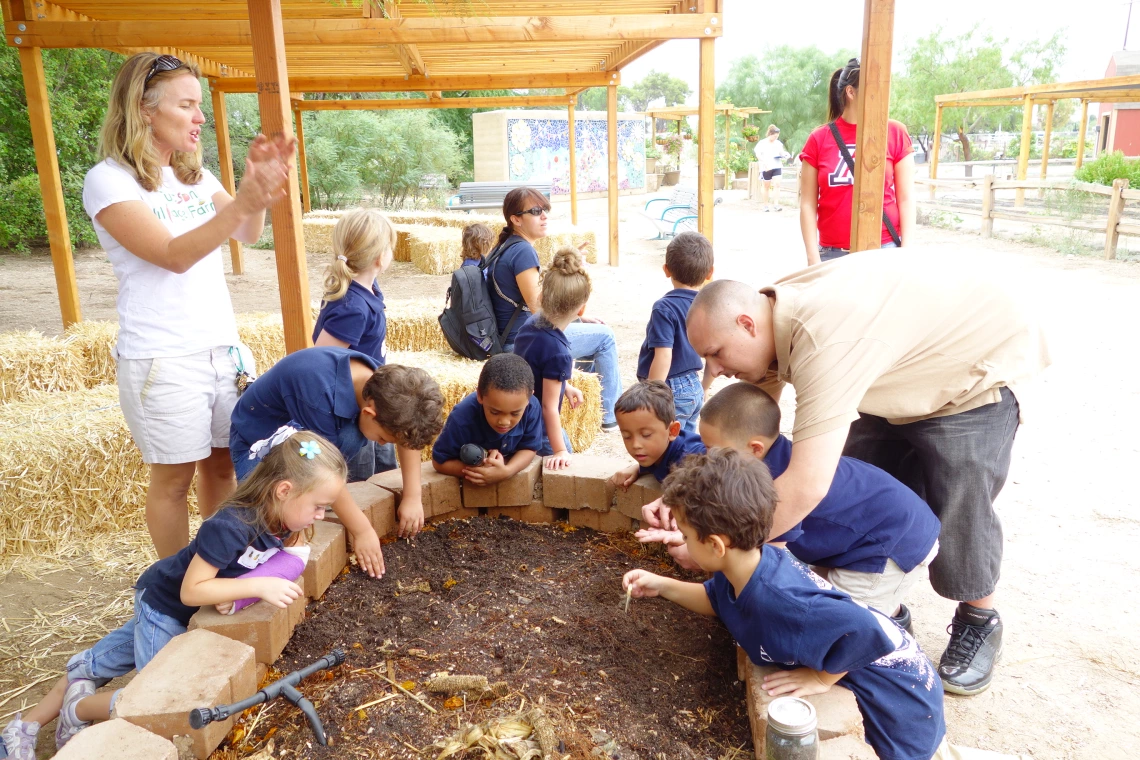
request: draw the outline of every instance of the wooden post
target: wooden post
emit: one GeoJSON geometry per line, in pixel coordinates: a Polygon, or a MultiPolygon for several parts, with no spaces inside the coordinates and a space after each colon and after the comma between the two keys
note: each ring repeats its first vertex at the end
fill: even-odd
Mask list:
{"type": "MultiPolygon", "coordinates": [[[[941,141],[942,118],[943,110],[942,106],[936,104],[936,113],[934,129],[932,139],[929,174],[930,180],[936,180],[938,167],[941,141]]],[[[929,196],[931,200],[935,200],[937,187],[936,182],[931,182],[929,192],[929,196]]]]}
{"type": "Polygon", "coordinates": [[[575,109],[573,102],[568,105],[568,128],[569,134],[568,138],[569,152],[569,184],[571,215],[572,224],[577,225],[578,221],[577,172],[576,147],[576,132],[575,109]]]}
{"type": "MultiPolygon", "coordinates": [[[[1033,104],[1030,95],[1026,94],[1024,98],[1023,107],[1023,116],[1020,151],[1018,160],[1017,179],[1023,182],[1027,177],[1027,171],[1030,149],[1033,104]]],[[[1024,206],[1025,192],[1023,188],[1017,188],[1015,198],[1015,207],[1024,206]]]]}
{"type": "Polygon", "coordinates": [[[725,189],[731,189],[731,183],[728,177],[728,173],[730,169],[731,154],[730,147],[730,115],[726,110],[725,115],[725,151],[724,155],[725,159],[725,189]]]}
{"type": "Polygon", "coordinates": [[[1077,153],[1074,168],[1078,169],[1082,168],[1087,134],[1088,114],[1088,100],[1081,99],[1080,119],[1077,146],[1077,153]]]}
{"type": "Polygon", "coordinates": [[[699,136],[698,187],[698,231],[711,241],[713,240],[714,177],[715,105],[714,38],[701,38],[699,45],[699,101],[698,132],[699,136]]]}
{"type": "MultiPolygon", "coordinates": [[[[303,235],[301,206],[297,172],[290,172],[287,196],[274,205],[271,210],[286,352],[291,352],[311,346],[312,319],[303,235]]],[[[280,0],[247,0],[261,120],[262,132],[271,137],[282,134],[292,135],[288,74],[286,63],[280,0]]]]}
{"type": "MultiPolygon", "coordinates": [[[[1043,143],[1040,173],[1041,180],[1046,180],[1052,129],[1055,105],[1055,101],[1049,101],[1046,108],[1043,143]]],[[[1038,188],[1038,197],[1043,199],[1045,192],[1045,188],[1038,188]]]]}
{"type": "Polygon", "coordinates": [[[618,231],[618,130],[617,107],[617,85],[608,85],[607,90],[607,139],[608,177],[607,187],[608,197],[609,225],[609,266],[618,266],[619,262],[618,244],[619,240],[618,231]]]}
{"type": "MultiPolygon", "coordinates": [[[[217,79],[209,79],[210,84],[215,126],[216,138],[222,186],[232,197],[236,197],[235,175],[228,126],[228,115],[225,103],[225,93],[217,87],[217,79]]],[[[233,274],[238,275],[244,274],[244,258],[240,241],[230,238],[229,244],[233,274]]]]}
{"type": "Polygon", "coordinates": [[[851,252],[880,248],[884,194],[888,111],[890,96],[890,77],[894,14],[894,0],[865,0],[863,45],[858,93],[858,123],[850,238],[851,252]]]}
{"type": "Polygon", "coordinates": [[[993,221],[993,211],[995,198],[994,181],[994,174],[986,174],[983,179],[982,192],[982,208],[981,237],[988,238],[992,237],[993,221]]]}
{"type": "Polygon", "coordinates": [[[1112,186],[1112,193],[1110,197],[1108,216],[1105,235],[1106,235],[1104,259],[1108,260],[1115,259],[1119,235],[1118,226],[1122,215],[1124,203],[1122,191],[1128,187],[1129,181],[1125,179],[1115,179],[1112,186]]]}
{"type": "Polygon", "coordinates": [[[40,48],[20,48],[19,53],[43,206],[61,313],[64,328],[82,320],[82,316],[57,155],[42,57],[40,48]]]}
{"type": "Polygon", "coordinates": [[[299,179],[303,212],[308,213],[312,210],[306,153],[303,123],[303,112],[295,106],[294,111],[298,153],[299,179]]]}

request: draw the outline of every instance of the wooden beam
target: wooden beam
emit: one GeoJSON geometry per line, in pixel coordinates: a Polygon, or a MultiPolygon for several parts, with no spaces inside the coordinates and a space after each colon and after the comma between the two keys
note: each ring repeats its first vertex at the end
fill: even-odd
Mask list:
{"type": "Polygon", "coordinates": [[[1088,109],[1089,101],[1082,98],[1081,102],[1080,119],[1077,144],[1077,153],[1075,161],[1075,169],[1080,169],[1083,164],[1087,134],[1088,116],[1088,109]]]}
{"type": "MultiPolygon", "coordinates": [[[[427,76],[428,71],[417,45],[413,44],[400,44],[391,46],[394,52],[407,74],[427,76]]],[[[364,0],[362,4],[364,18],[376,17],[392,19],[401,18],[398,1],[394,0],[385,0],[382,8],[371,0],[364,0]]]]}
{"type": "MultiPolygon", "coordinates": [[[[228,124],[228,114],[225,103],[225,94],[212,86],[215,80],[211,80],[211,91],[219,164],[221,175],[220,179],[223,187],[232,197],[236,197],[235,176],[228,124]]],[[[244,258],[240,241],[230,238],[229,244],[233,274],[238,275],[244,274],[244,258]]]]}
{"type": "Polygon", "coordinates": [[[307,213],[312,210],[306,152],[303,122],[303,111],[294,106],[295,131],[297,139],[299,178],[303,212],[307,213]]]}
{"type": "Polygon", "coordinates": [[[699,44],[699,111],[698,132],[699,138],[698,151],[698,231],[711,241],[713,237],[713,219],[714,197],[713,188],[715,133],[715,91],[714,50],[715,39],[702,39],[699,44]]]}
{"type": "Polygon", "coordinates": [[[43,206],[61,313],[64,328],[82,320],[82,316],[64,200],[46,82],[41,53],[39,48],[21,48],[19,53],[43,206]]]}
{"type": "MultiPolygon", "coordinates": [[[[930,179],[937,179],[937,174],[940,151],[943,107],[942,105],[936,104],[936,112],[934,130],[932,137],[932,154],[929,159],[930,163],[929,175],[930,179]]],[[[935,198],[936,190],[936,184],[931,184],[929,192],[931,200],[935,198]]]]}
{"type": "MultiPolygon", "coordinates": [[[[401,77],[324,75],[316,76],[294,76],[289,81],[290,90],[302,92],[412,92],[491,90],[499,89],[595,87],[621,84],[619,71],[599,71],[593,72],[542,74],[455,75],[426,77],[412,76],[401,77]]],[[[219,87],[228,93],[257,93],[257,80],[248,77],[219,79],[219,87]]]]}
{"type": "Polygon", "coordinates": [[[731,115],[726,112],[724,117],[725,119],[725,151],[724,155],[725,171],[725,188],[727,189],[731,187],[728,177],[729,169],[729,164],[731,159],[730,148],[730,137],[731,115]]]}
{"type": "MultiPolygon", "coordinates": [[[[1027,171],[1030,149],[1033,103],[1031,95],[1026,94],[1023,101],[1023,115],[1020,150],[1017,171],[1017,180],[1023,180],[1027,179],[1027,171]]],[[[1025,190],[1018,188],[1015,194],[1015,206],[1019,207],[1024,206],[1025,190]]]]}
{"type": "Polygon", "coordinates": [[[609,217],[609,265],[615,267],[619,265],[618,202],[619,195],[618,180],[618,111],[617,86],[612,85],[607,88],[607,148],[608,170],[607,192],[609,217]]]}
{"type": "Polygon", "coordinates": [[[865,0],[860,75],[857,105],[858,113],[856,149],[854,154],[855,172],[852,202],[850,252],[881,248],[883,205],[884,195],[894,15],[894,0],[865,0]]]}
{"type": "MultiPolygon", "coordinates": [[[[288,194],[271,208],[272,222],[286,351],[291,353],[311,345],[312,320],[297,172],[290,172],[288,194]]],[[[258,87],[258,98],[262,131],[269,137],[292,134],[289,86],[281,17],[281,0],[247,0],[258,87]]]]}
{"type": "Polygon", "coordinates": [[[574,99],[559,95],[543,96],[488,97],[452,98],[350,99],[324,100],[307,100],[297,107],[304,111],[382,110],[426,109],[479,108],[499,108],[544,106],[548,107],[563,106],[574,99]]]}
{"type": "MultiPolygon", "coordinates": [[[[1040,170],[1040,177],[1043,181],[1047,179],[1047,172],[1052,129],[1053,125],[1055,103],[1051,101],[1045,106],[1046,110],[1043,140],[1042,156],[1040,170]]],[[[1043,197],[1045,191],[1042,191],[1038,194],[1043,197]]]]}
{"type": "Polygon", "coordinates": [[[574,102],[572,98],[568,106],[568,128],[569,164],[568,168],[569,174],[569,189],[571,213],[571,221],[574,226],[578,224],[577,168],[576,147],[576,126],[574,102]]]}
{"type": "MultiPolygon", "coordinates": [[[[464,45],[549,42],[654,41],[695,38],[716,38],[723,34],[720,14],[638,14],[558,16],[449,16],[437,15],[391,19],[375,18],[290,18],[282,21],[283,43],[288,46],[457,44],[464,45]]],[[[59,48],[176,46],[181,48],[250,46],[252,38],[251,22],[246,20],[187,19],[168,16],[162,20],[78,21],[66,22],[39,20],[27,21],[22,32],[12,22],[4,25],[11,45],[59,48]],[[12,40],[19,35],[21,44],[12,40]]]]}

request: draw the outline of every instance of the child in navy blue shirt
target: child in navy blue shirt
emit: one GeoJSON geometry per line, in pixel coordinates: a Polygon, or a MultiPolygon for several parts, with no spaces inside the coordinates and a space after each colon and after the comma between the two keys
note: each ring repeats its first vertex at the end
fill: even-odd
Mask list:
{"type": "Polygon", "coordinates": [[[703,381],[700,375],[704,364],[688,341],[686,327],[688,312],[697,293],[713,275],[713,248],[707,238],[696,232],[683,232],[672,239],[666,250],[664,273],[671,281],[674,288],[654,303],[646,331],[646,338],[640,351],[637,369],[637,380],[659,380],[667,383],[672,392],[677,419],[683,430],[693,434],[697,433],[697,421],[711,377],[706,373],[703,381]]]}
{"type": "Polygon", "coordinates": [[[336,447],[313,433],[299,432],[273,448],[214,515],[204,521],[196,537],[178,553],[159,560],[142,573],[135,586],[135,607],[132,619],[68,661],[66,672],[38,705],[9,723],[2,732],[3,756],[25,760],[34,760],[39,727],[58,717],[55,739],[57,750],[94,721],[108,719],[121,690],[95,692],[114,678],[142,668],[174,637],[186,632],[190,619],[200,606],[228,604],[253,596],[283,609],[303,598],[298,584],[280,577],[241,577],[283,550],[285,542],[296,543],[326,511],[345,485],[346,465],[336,447]]]}
{"type": "Polygon", "coordinates": [[[883,760],[930,760],[945,751],[942,683],[914,638],[884,615],[858,603],[817,576],[785,550],[766,543],[777,496],[771,475],[759,460],[732,450],[713,448],[708,454],[689,457],[676,466],[665,482],[664,503],[672,509],[692,559],[714,576],[703,584],[682,582],[637,569],[625,574],[622,585],[636,598],[661,596],[699,614],[718,616],[753,662],[782,669],[765,677],[762,686],[771,695],[808,696],[827,692],[835,683],[854,692],[862,716],[866,740],[883,760]]]}
{"type": "Polygon", "coordinates": [[[571,452],[570,440],[561,426],[560,413],[563,396],[567,397],[573,409],[583,401],[583,392],[568,383],[573,369],[573,360],[568,339],[564,332],[567,325],[584,312],[591,290],[590,279],[580,252],[573,247],[563,247],[556,252],[550,265],[541,275],[540,311],[527,320],[516,336],[513,352],[527,361],[534,376],[534,393],[540,404],[544,425],[542,447],[538,453],[546,458],[544,466],[550,469],[561,469],[569,465],[571,452]]]}
{"type": "Polygon", "coordinates": [[[462,266],[479,266],[483,264],[495,241],[494,234],[489,227],[481,223],[474,223],[463,227],[461,242],[462,266]]]}
{"type": "MultiPolygon", "coordinates": [[[[396,232],[385,215],[376,210],[361,208],[349,212],[339,219],[333,229],[333,260],[327,268],[324,283],[325,291],[313,334],[314,345],[346,348],[371,356],[380,366],[386,363],[386,316],[384,299],[376,278],[390,267],[396,242],[396,232]]],[[[396,468],[396,450],[391,444],[376,444],[369,442],[349,463],[349,483],[365,480],[377,473],[396,468]]]]}
{"type": "Polygon", "coordinates": [[[527,361],[514,354],[498,354],[487,360],[480,373],[476,392],[468,395],[451,410],[433,447],[432,460],[435,471],[462,478],[475,485],[490,485],[509,478],[529,466],[542,444],[543,423],[541,406],[534,394],[534,375],[527,361]],[[460,460],[460,449],[466,444],[478,445],[488,453],[482,465],[470,466],[460,460]]]}
{"type": "MultiPolygon", "coordinates": [[[[773,541],[784,542],[794,557],[812,566],[836,587],[858,601],[883,612],[910,630],[910,613],[903,601],[909,590],[926,576],[928,566],[937,552],[940,521],[917,494],[885,471],[856,459],[842,456],[826,496],[799,526],[773,541]]],[[[708,447],[726,446],[764,460],[773,478],[779,477],[789,465],[792,443],[779,433],[780,408],[765,391],[746,383],[735,383],[715,394],[707,405],[700,424],[701,438],[708,447]]]]}
{"type": "Polygon", "coordinates": [[[688,454],[705,452],[705,446],[698,436],[683,429],[676,417],[672,391],[664,382],[654,380],[638,383],[626,390],[615,404],[615,413],[627,452],[635,459],[635,463],[615,473],[613,483],[624,492],[640,475],[651,474],[662,483],[673,467],[688,454]]]}

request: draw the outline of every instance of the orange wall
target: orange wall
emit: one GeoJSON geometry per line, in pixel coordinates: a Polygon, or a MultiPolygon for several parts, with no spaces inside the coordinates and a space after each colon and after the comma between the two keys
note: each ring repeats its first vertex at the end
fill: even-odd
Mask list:
{"type": "Polygon", "coordinates": [[[1121,151],[1127,156],[1140,156],[1140,109],[1117,109],[1113,115],[1116,122],[1111,150],[1116,151],[1121,151]]]}

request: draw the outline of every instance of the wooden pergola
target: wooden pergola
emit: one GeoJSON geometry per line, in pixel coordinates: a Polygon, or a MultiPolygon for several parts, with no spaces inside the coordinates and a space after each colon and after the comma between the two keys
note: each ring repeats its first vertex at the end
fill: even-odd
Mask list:
{"type": "MultiPolygon", "coordinates": [[[[1140,75],[1127,76],[957,93],[942,94],[935,97],[936,112],[934,135],[935,148],[930,165],[930,179],[937,179],[940,139],[943,109],[959,107],[1023,107],[1020,150],[1018,159],[1017,180],[1026,180],[1028,167],[1032,129],[1032,114],[1034,105],[1044,105],[1046,109],[1040,178],[1046,180],[1054,110],[1057,100],[1078,99],[1081,103],[1077,151],[1075,166],[1081,168],[1086,142],[1089,103],[1140,102],[1140,75]]],[[[1015,205],[1024,206],[1024,189],[1017,189],[1015,205]]]]}
{"type": "MultiPolygon", "coordinates": [[[[699,39],[699,132],[698,229],[713,237],[714,43],[724,30],[724,0],[619,0],[591,5],[571,0],[432,0],[364,0],[354,6],[318,0],[173,0],[161,3],[125,0],[0,0],[7,43],[19,51],[64,326],[82,320],[41,53],[42,48],[102,48],[128,55],[143,50],[169,53],[197,64],[211,84],[223,185],[233,194],[234,182],[224,100],[227,93],[257,93],[263,133],[292,135],[303,126],[293,115],[311,107],[304,93],[392,92],[429,93],[429,97],[388,101],[384,107],[435,108],[460,105],[441,93],[504,89],[561,89],[574,135],[573,96],[590,87],[607,87],[609,138],[609,261],[618,264],[617,147],[617,92],[621,68],[669,39],[699,39]]],[[[863,66],[852,235],[853,250],[877,247],[881,213],[894,0],[864,0],[863,66]]],[[[292,351],[309,346],[312,324],[302,230],[302,201],[299,178],[291,175],[289,196],[271,209],[286,349],[292,351]]],[[[530,95],[496,100],[496,108],[537,102],[530,95]]],[[[241,269],[240,247],[231,242],[236,273],[241,269]]]]}
{"type": "MultiPolygon", "coordinates": [[[[715,104],[713,109],[714,113],[725,117],[725,162],[727,166],[730,156],[730,143],[731,117],[735,116],[744,119],[755,114],[771,113],[771,111],[763,110],[757,107],[736,107],[731,104],[715,104]]],[[[677,122],[678,135],[682,130],[682,125],[686,118],[693,115],[699,115],[699,108],[684,106],[672,106],[645,110],[645,116],[655,120],[658,119],[677,122]]]]}

